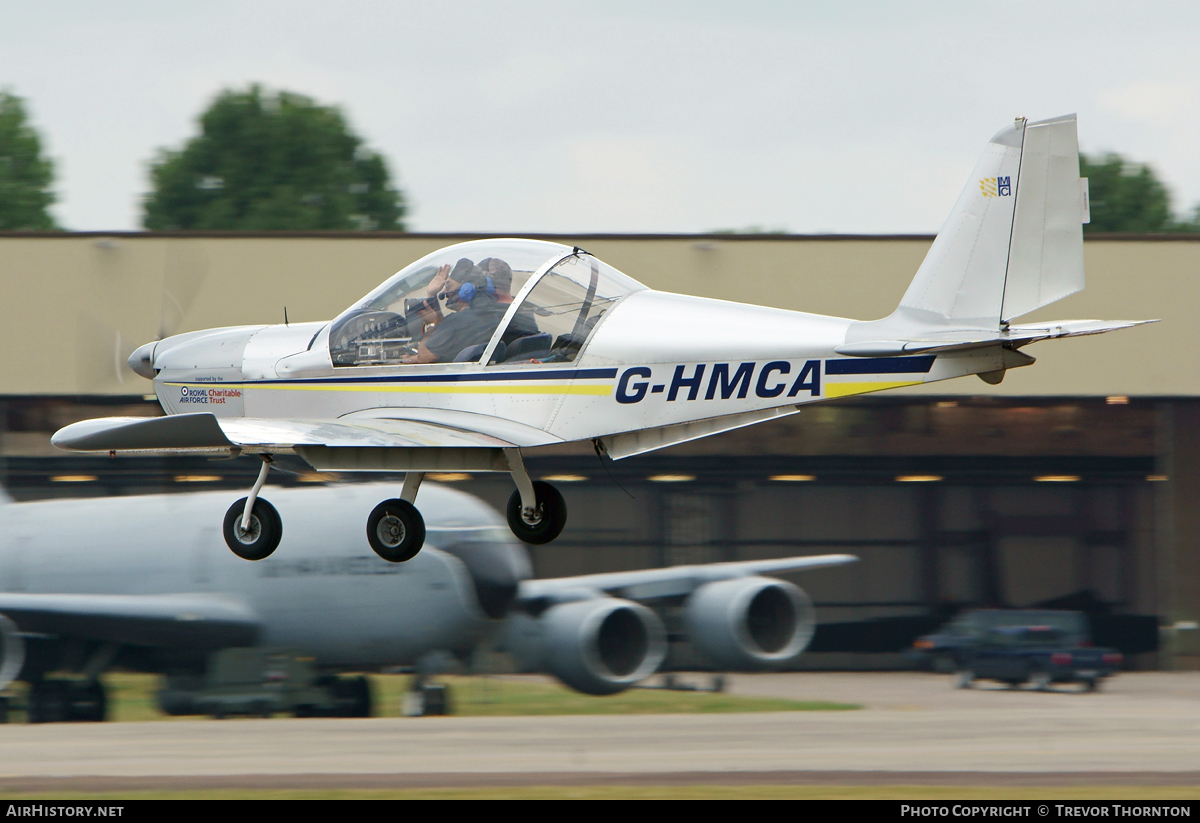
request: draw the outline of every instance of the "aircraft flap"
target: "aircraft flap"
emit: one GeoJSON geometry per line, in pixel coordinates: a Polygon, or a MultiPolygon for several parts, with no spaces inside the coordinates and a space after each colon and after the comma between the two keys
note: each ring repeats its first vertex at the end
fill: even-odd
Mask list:
{"type": "Polygon", "coordinates": [[[196,650],[212,650],[234,646],[255,645],[262,625],[259,616],[239,601],[216,595],[190,594],[164,595],[111,595],[0,593],[0,614],[12,621],[22,633],[41,634],[135,646],[166,646],[196,650]]]}

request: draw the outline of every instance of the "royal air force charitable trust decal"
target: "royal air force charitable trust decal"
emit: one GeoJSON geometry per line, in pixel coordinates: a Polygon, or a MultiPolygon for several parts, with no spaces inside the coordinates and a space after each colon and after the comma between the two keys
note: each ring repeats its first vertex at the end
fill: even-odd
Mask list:
{"type": "Polygon", "coordinates": [[[179,403],[187,404],[224,405],[228,400],[243,397],[241,388],[180,386],[180,392],[179,403]]]}
{"type": "Polygon", "coordinates": [[[831,398],[920,384],[931,369],[935,355],[901,357],[728,363],[709,363],[612,368],[459,374],[444,374],[259,381],[218,386],[177,383],[166,383],[178,389],[180,404],[220,405],[242,397],[244,390],[474,394],[610,395],[620,404],[636,404],[663,394],[665,402],[759,398],[831,398]]]}

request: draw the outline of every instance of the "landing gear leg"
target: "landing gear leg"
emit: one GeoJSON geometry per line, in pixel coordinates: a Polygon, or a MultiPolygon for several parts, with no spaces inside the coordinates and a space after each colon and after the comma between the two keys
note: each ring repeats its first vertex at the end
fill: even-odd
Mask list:
{"type": "Polygon", "coordinates": [[[370,514],[367,524],[368,541],[372,549],[382,558],[390,562],[405,562],[416,556],[422,548],[426,532],[423,518],[414,505],[416,495],[425,473],[409,471],[406,475],[401,498],[383,501],[370,514]]]}
{"type": "Polygon", "coordinates": [[[549,483],[531,480],[524,466],[519,449],[503,449],[504,453],[517,489],[510,498],[507,509],[507,518],[513,534],[526,543],[541,545],[552,541],[563,531],[567,517],[567,508],[561,494],[549,483]]]}
{"type": "Polygon", "coordinates": [[[248,496],[235,502],[226,513],[223,525],[223,533],[226,543],[235,554],[243,559],[254,561],[266,558],[278,547],[282,533],[282,523],[279,514],[269,502],[258,497],[266,478],[272,459],[270,455],[262,455],[263,464],[257,479],[248,496]]]}

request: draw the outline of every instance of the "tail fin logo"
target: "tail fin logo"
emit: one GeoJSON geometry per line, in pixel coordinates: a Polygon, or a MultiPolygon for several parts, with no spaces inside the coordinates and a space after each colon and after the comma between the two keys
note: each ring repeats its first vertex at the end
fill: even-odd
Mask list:
{"type": "Polygon", "coordinates": [[[980,180],[979,183],[981,191],[984,197],[999,197],[1011,196],[1011,176],[1003,176],[1005,177],[985,178],[980,180]]]}

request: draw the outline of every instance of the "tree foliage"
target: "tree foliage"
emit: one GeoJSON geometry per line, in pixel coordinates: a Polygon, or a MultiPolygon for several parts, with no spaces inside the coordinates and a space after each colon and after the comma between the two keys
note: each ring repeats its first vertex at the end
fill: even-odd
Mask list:
{"type": "Polygon", "coordinates": [[[1091,158],[1080,154],[1080,175],[1089,179],[1090,211],[1091,222],[1084,226],[1085,233],[1120,232],[1155,233],[1177,231],[1196,231],[1200,228],[1195,221],[1177,221],[1172,214],[1170,195],[1166,187],[1149,166],[1130,162],[1118,154],[1109,154],[1102,157],[1091,158]]]}
{"type": "Polygon", "coordinates": [[[23,100],[6,91],[0,91],[0,230],[51,230],[57,227],[47,208],[56,200],[51,188],[54,174],[52,161],[43,157],[40,137],[29,124],[23,100]]]}
{"type": "Polygon", "coordinates": [[[352,133],[338,108],[321,106],[305,96],[287,92],[266,93],[256,84],[245,91],[224,90],[200,117],[201,133],[177,151],[162,149],[150,167],[152,190],[144,200],[143,226],[150,230],[403,230],[404,197],[393,185],[383,157],[365,148],[361,139],[352,133]]]}

